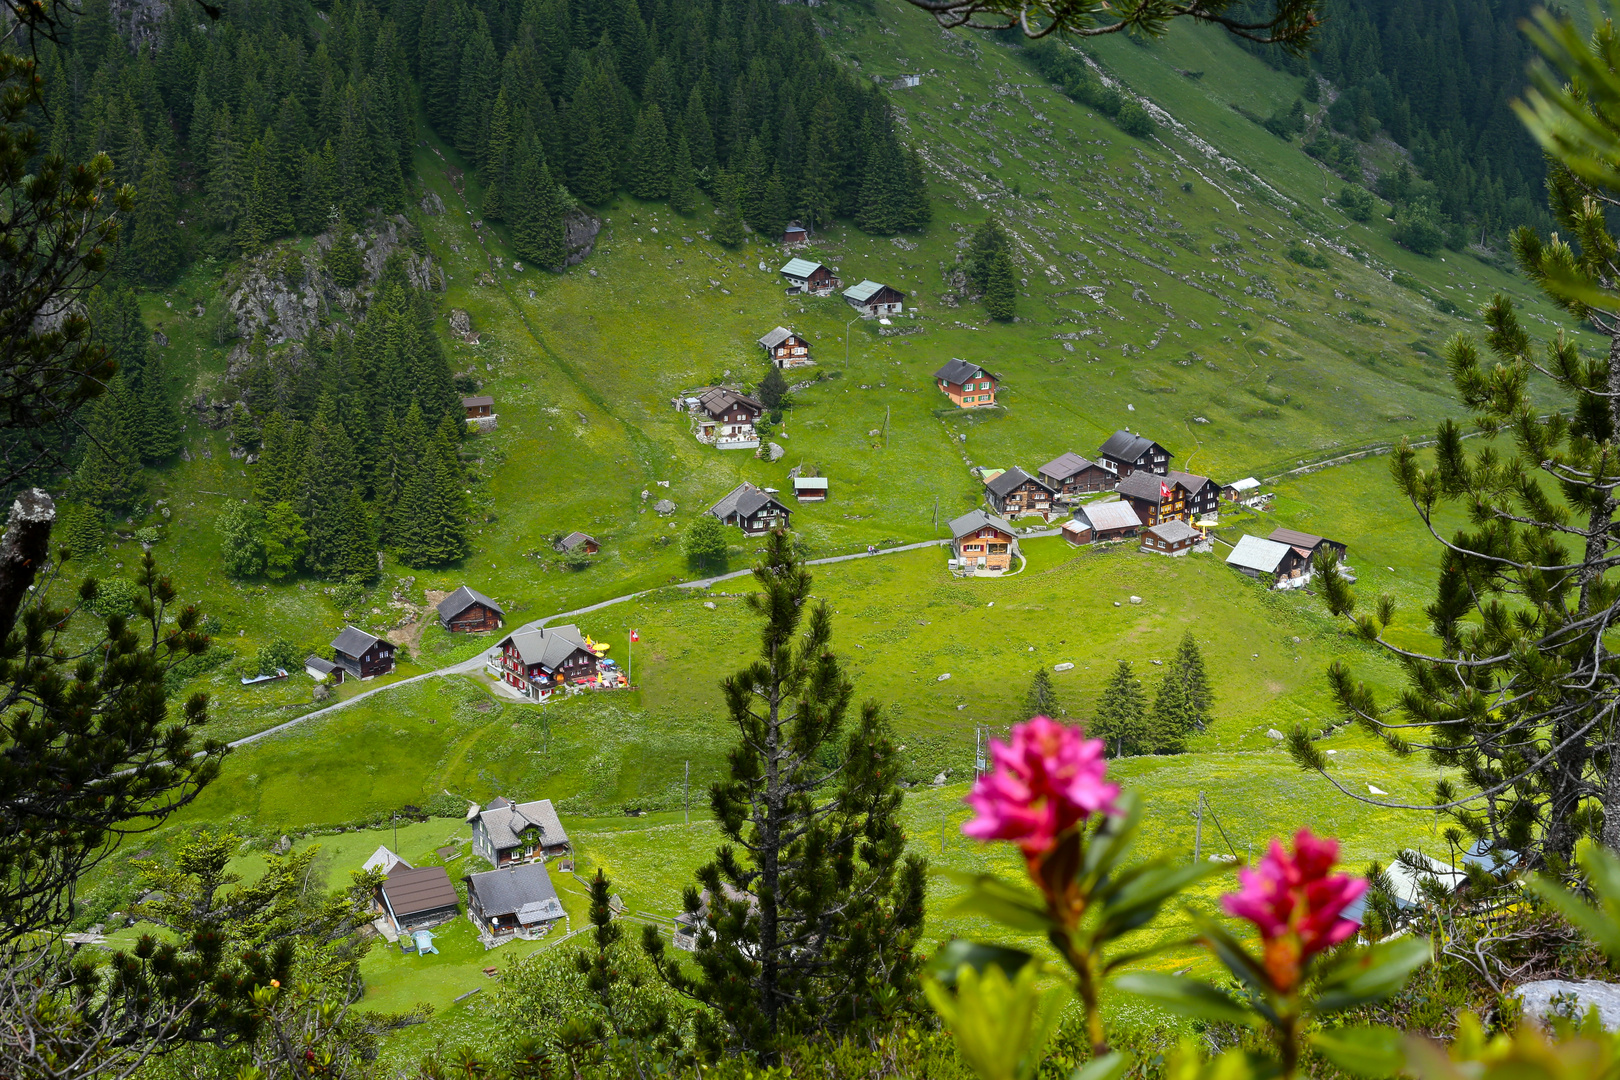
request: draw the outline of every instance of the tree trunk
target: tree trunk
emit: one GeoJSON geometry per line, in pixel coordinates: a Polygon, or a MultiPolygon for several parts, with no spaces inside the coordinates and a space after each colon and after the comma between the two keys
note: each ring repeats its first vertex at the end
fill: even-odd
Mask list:
{"type": "MultiPolygon", "coordinates": [[[[784,802],[780,769],[781,729],[781,701],[783,645],[778,644],[770,660],[771,676],[769,710],[765,736],[765,815],[760,827],[761,874],[759,892],[761,926],[760,949],[761,971],[761,1004],[773,1041],[778,1028],[780,964],[779,959],[779,914],[778,903],[780,839],[784,802]]],[[[767,1061],[773,1060],[773,1050],[764,1055],[767,1061]]]]}
{"type": "Polygon", "coordinates": [[[38,572],[48,561],[50,536],[56,516],[53,501],[44,490],[33,488],[23,492],[11,507],[4,536],[0,540],[0,638],[8,637],[15,624],[22,602],[34,582],[38,572]]]}
{"type": "MultiPolygon", "coordinates": [[[[1613,851],[1620,851],[1620,722],[1610,719],[1607,733],[1608,769],[1603,793],[1604,819],[1601,837],[1603,845],[1613,851]]],[[[1615,503],[1612,493],[1592,516],[1582,572],[1580,605],[1582,616],[1586,614],[1591,583],[1600,576],[1596,568],[1605,556],[1615,503]]],[[[1612,453],[1620,453],[1620,333],[1611,334],[1607,375],[1608,405],[1610,412],[1612,453]]],[[[1595,658],[1606,654],[1599,637],[1594,643],[1593,654],[1595,658]]]]}

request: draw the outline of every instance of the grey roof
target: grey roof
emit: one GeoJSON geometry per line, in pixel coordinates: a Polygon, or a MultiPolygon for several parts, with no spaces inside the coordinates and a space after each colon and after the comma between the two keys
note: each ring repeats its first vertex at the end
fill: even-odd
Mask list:
{"type": "Polygon", "coordinates": [[[312,668],[327,676],[337,669],[337,664],[315,655],[307,656],[304,663],[306,668],[312,668]]]}
{"type": "Polygon", "coordinates": [[[470,896],[476,894],[481,912],[487,917],[517,914],[521,924],[563,918],[564,912],[555,889],[543,863],[534,862],[466,876],[470,896]]]}
{"type": "Polygon", "coordinates": [[[948,522],[953,538],[960,538],[986,525],[991,525],[1009,534],[1015,533],[1014,527],[1004,519],[1000,517],[983,510],[975,510],[948,522]]]}
{"type": "Polygon", "coordinates": [[[793,258],[780,268],[779,273],[793,277],[806,278],[810,277],[817,269],[821,268],[822,264],[801,258],[793,258]]]}
{"type": "Polygon", "coordinates": [[[1156,444],[1152,440],[1140,435],[1121,430],[1110,436],[1099,449],[1099,454],[1110,456],[1126,461],[1136,462],[1156,444]]]}
{"type": "Polygon", "coordinates": [[[773,349],[794,335],[793,331],[787,328],[779,326],[757,340],[765,349],[773,349]]]}
{"type": "Polygon", "coordinates": [[[595,542],[594,538],[582,532],[574,531],[565,536],[558,544],[558,548],[565,552],[570,551],[588,541],[595,542]]]}
{"type": "Polygon", "coordinates": [[[1074,475],[1095,464],[1089,460],[1072,452],[1067,452],[1040,467],[1039,475],[1050,476],[1061,480],[1074,475]]]}
{"type": "Polygon", "coordinates": [[[843,291],[843,296],[858,303],[867,301],[873,296],[888,286],[882,283],[867,279],[843,291]]]}
{"type": "Polygon", "coordinates": [[[1196,493],[1211,483],[1209,478],[1195,474],[1170,470],[1167,474],[1167,479],[1183,487],[1190,493],[1196,493]]]}
{"type": "Polygon", "coordinates": [[[463,584],[438,604],[436,609],[442,621],[452,619],[476,604],[482,604],[504,618],[505,612],[493,599],[463,584]]]}
{"type": "Polygon", "coordinates": [[[1162,497],[1162,487],[1168,483],[1169,478],[1148,471],[1135,471],[1131,475],[1120,480],[1115,489],[1121,494],[1155,502],[1160,501],[1162,497]]]}
{"type": "Polygon", "coordinates": [[[989,491],[998,496],[1005,496],[1019,486],[1027,481],[1033,481],[1046,490],[1051,490],[1048,485],[1024,472],[1021,468],[1015,466],[1006,470],[986,483],[986,487],[989,491]]]}
{"type": "Polygon", "coordinates": [[[1275,573],[1291,549],[1289,545],[1272,540],[1245,534],[1239,540],[1225,560],[1228,565],[1268,573],[1275,573]]]}
{"type": "Polygon", "coordinates": [[[463,407],[493,406],[494,402],[494,397],[486,395],[472,396],[462,398],[462,403],[463,407]]]}
{"type": "Polygon", "coordinates": [[[793,483],[795,490],[827,490],[829,486],[829,480],[825,477],[795,477],[793,483]]]}
{"type": "Polygon", "coordinates": [[[385,874],[389,873],[396,865],[403,865],[409,867],[408,863],[384,845],[380,845],[372,855],[362,866],[363,871],[381,870],[385,874]]]}
{"type": "Polygon", "coordinates": [[[524,627],[501,642],[502,649],[508,640],[514,644],[524,665],[540,665],[552,671],[577,649],[589,650],[575,625],[567,625],[546,628],[536,627],[524,627]]]}
{"type": "Polygon", "coordinates": [[[982,374],[989,374],[979,365],[957,358],[953,358],[935,373],[934,377],[956,385],[978,377],[982,374]]]}
{"type": "Polygon", "coordinates": [[[736,513],[745,517],[750,516],[765,506],[773,503],[786,512],[785,507],[771,496],[751,483],[743,482],[721,499],[708,510],[710,514],[722,520],[736,513]]]}
{"type": "Polygon", "coordinates": [[[699,399],[700,406],[711,415],[721,413],[735,404],[744,404],[759,412],[764,412],[764,405],[757,400],[738,391],[723,387],[716,387],[703,394],[699,399]]]}
{"type": "Polygon", "coordinates": [[[412,868],[399,861],[389,872],[382,889],[394,916],[400,919],[443,908],[459,906],[459,897],[443,866],[412,868]]]}
{"type": "Polygon", "coordinates": [[[1077,508],[1074,514],[1075,520],[1082,520],[1090,524],[1094,531],[1101,532],[1127,528],[1139,528],[1142,523],[1135,510],[1129,503],[1122,500],[1112,500],[1107,502],[1093,503],[1077,508]]]}
{"type": "Polygon", "coordinates": [[[784,232],[807,232],[804,226],[798,221],[792,221],[785,227],[784,232]]]}
{"type": "Polygon", "coordinates": [[[675,503],[668,499],[661,499],[654,506],[655,511],[660,514],[674,513],[677,508],[675,503]]]}
{"type": "Polygon", "coordinates": [[[502,798],[497,798],[477,816],[488,832],[493,846],[498,850],[515,847],[521,843],[520,832],[531,825],[539,826],[543,845],[550,846],[568,843],[568,837],[550,800],[538,800],[520,804],[514,804],[502,798]]]}
{"type": "Polygon", "coordinates": [[[352,657],[358,657],[382,639],[352,626],[345,626],[344,630],[331,643],[331,647],[337,651],[352,657]]]}
{"type": "Polygon", "coordinates": [[[1231,482],[1226,486],[1239,493],[1258,489],[1261,486],[1260,481],[1252,477],[1247,477],[1231,482]]]}
{"type": "Polygon", "coordinates": [[[1202,535],[1199,531],[1185,521],[1177,518],[1150,527],[1147,531],[1151,534],[1169,543],[1178,544],[1202,535]]]}

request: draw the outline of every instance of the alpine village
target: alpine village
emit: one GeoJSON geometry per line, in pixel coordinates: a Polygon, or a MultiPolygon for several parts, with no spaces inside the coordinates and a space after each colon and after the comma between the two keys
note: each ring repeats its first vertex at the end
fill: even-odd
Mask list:
{"type": "Polygon", "coordinates": [[[8,0],[0,49],[0,359],[0,1078],[23,1080],[1554,1080],[1620,1079],[1620,256],[1620,43],[1612,5],[1505,0],[1028,0],[8,0]]]}

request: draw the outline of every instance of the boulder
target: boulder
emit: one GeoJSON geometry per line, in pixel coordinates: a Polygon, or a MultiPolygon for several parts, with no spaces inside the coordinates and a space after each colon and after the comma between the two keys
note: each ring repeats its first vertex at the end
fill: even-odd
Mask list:
{"type": "Polygon", "coordinates": [[[1274,728],[1267,730],[1267,738],[1279,741],[1285,739],[1284,733],[1274,728]]]}
{"type": "Polygon", "coordinates": [[[571,266],[579,264],[591,253],[596,238],[602,227],[601,221],[580,210],[573,210],[565,220],[565,243],[567,251],[566,265],[571,266]]]}
{"type": "Polygon", "coordinates": [[[442,200],[436,192],[431,191],[420,201],[420,206],[423,213],[428,216],[440,216],[446,211],[442,200]]]}
{"type": "Polygon", "coordinates": [[[1523,1003],[1524,1014],[1546,1020],[1559,1015],[1575,1018],[1583,1017],[1590,1009],[1595,1008],[1605,1029],[1612,1032],[1620,1030],[1620,985],[1594,980],[1570,980],[1548,979],[1522,984],[1511,993],[1523,1003]]]}
{"type": "Polygon", "coordinates": [[[711,601],[706,601],[703,605],[704,609],[715,610],[717,605],[711,601]]]}
{"type": "Polygon", "coordinates": [[[947,778],[947,772],[943,772],[937,774],[933,781],[933,786],[939,787],[945,785],[947,778]]]}
{"type": "Polygon", "coordinates": [[[1134,605],[1139,605],[1143,602],[1141,597],[1133,595],[1129,597],[1129,602],[1134,605]]]}
{"type": "Polygon", "coordinates": [[[470,317],[466,311],[461,309],[452,309],[449,313],[449,321],[452,332],[458,335],[464,335],[470,332],[471,328],[470,317]]]}
{"type": "Polygon", "coordinates": [[[160,347],[167,347],[170,343],[170,339],[160,330],[153,331],[153,340],[154,344],[160,347]]]}
{"type": "Polygon", "coordinates": [[[1053,672],[1062,672],[1072,670],[1075,665],[1071,662],[1065,662],[1054,665],[1053,672]]]}

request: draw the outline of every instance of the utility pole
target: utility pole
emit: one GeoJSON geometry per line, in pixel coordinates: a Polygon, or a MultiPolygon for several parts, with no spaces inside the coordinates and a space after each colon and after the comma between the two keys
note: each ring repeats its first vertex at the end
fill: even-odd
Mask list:
{"type": "Polygon", "coordinates": [[[393,843],[396,856],[398,854],[397,825],[397,811],[392,815],[393,831],[393,843]]]}
{"type": "Polygon", "coordinates": [[[685,823],[689,828],[690,820],[690,760],[685,761],[685,774],[684,785],[685,823]]]}
{"type": "Polygon", "coordinates": [[[984,751],[981,725],[975,722],[975,765],[976,779],[985,773],[987,764],[984,751]]]}
{"type": "Polygon", "coordinates": [[[936,494],[934,498],[933,521],[933,526],[937,534],[938,522],[938,495],[936,494]]]}
{"type": "Polygon", "coordinates": [[[861,316],[857,315],[846,322],[846,367],[849,361],[849,342],[850,328],[853,322],[861,316]]]}
{"type": "Polygon", "coordinates": [[[888,450],[888,435],[890,420],[891,407],[886,405],[885,409],[884,434],[884,449],[888,450]]]}
{"type": "Polygon", "coordinates": [[[1204,815],[1205,803],[1204,793],[1200,791],[1198,797],[1198,807],[1194,815],[1196,820],[1195,829],[1195,840],[1194,861],[1196,865],[1201,857],[1201,843],[1202,821],[1204,815]]]}

